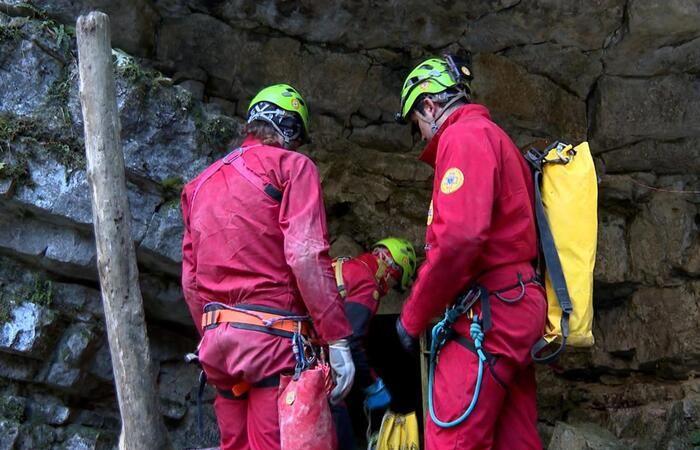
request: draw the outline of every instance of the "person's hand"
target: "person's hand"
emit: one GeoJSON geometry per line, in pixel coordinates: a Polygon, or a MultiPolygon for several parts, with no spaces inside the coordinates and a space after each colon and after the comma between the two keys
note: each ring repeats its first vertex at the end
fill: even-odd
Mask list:
{"type": "Polygon", "coordinates": [[[331,392],[330,398],[331,404],[338,404],[348,394],[352,386],[354,380],[355,368],[347,338],[329,343],[329,363],[335,375],[335,381],[336,385],[331,392]]]}
{"type": "Polygon", "coordinates": [[[400,342],[402,346],[407,352],[412,353],[415,351],[418,345],[418,341],[417,338],[409,334],[407,330],[404,327],[401,321],[401,318],[399,317],[396,323],[396,329],[400,342]]]}
{"type": "Polygon", "coordinates": [[[377,378],[377,380],[371,385],[365,389],[365,396],[364,405],[369,410],[380,410],[388,408],[391,402],[391,396],[389,391],[381,378],[377,378]]]}

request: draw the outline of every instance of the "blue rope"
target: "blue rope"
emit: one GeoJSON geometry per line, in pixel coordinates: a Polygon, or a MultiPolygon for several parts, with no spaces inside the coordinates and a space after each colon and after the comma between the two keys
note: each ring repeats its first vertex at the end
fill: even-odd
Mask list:
{"type": "Polygon", "coordinates": [[[429,376],[428,385],[428,403],[431,420],[438,426],[442,428],[449,428],[454,427],[460,424],[470,416],[476,406],[481,387],[483,374],[484,363],[487,359],[482,347],[484,336],[481,326],[476,315],[474,316],[473,321],[470,326],[470,335],[473,341],[478,357],[479,362],[477,378],[472,399],[468,407],[461,416],[454,420],[446,422],[439,419],[434,411],[433,398],[433,389],[434,373],[437,362],[437,354],[441,348],[445,343],[458,314],[454,314],[454,308],[447,311],[444,318],[437,324],[433,327],[431,335],[432,339],[430,351],[429,376]]]}

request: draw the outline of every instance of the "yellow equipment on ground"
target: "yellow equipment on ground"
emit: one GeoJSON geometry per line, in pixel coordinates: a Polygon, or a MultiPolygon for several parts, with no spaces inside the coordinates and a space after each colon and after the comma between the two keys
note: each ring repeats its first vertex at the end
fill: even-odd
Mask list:
{"type": "Polygon", "coordinates": [[[420,441],[418,423],[415,412],[407,414],[400,414],[388,411],[384,415],[379,433],[372,438],[368,444],[368,450],[420,450],[420,441]]]}

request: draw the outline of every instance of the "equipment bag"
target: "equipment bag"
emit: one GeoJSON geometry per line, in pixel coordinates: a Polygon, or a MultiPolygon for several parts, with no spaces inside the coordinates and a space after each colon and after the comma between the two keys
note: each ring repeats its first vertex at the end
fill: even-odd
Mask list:
{"type": "Polygon", "coordinates": [[[545,280],[548,305],[548,318],[545,335],[533,346],[531,353],[534,361],[542,363],[554,362],[567,344],[574,347],[591,347],[594,343],[592,331],[593,307],[593,275],[597,242],[597,176],[588,143],[584,142],[575,147],[561,142],[555,142],[542,151],[532,148],[524,156],[533,167],[535,196],[535,209],[542,256],[546,270],[545,280]],[[556,348],[543,355],[542,351],[549,348],[552,343],[559,344],[556,348]]]}
{"type": "Polygon", "coordinates": [[[375,441],[369,443],[368,449],[373,450],[419,450],[420,446],[418,423],[415,412],[407,414],[400,414],[387,411],[384,415],[379,433],[375,441]]]}
{"type": "Polygon", "coordinates": [[[319,364],[314,367],[304,370],[298,376],[281,376],[278,401],[278,408],[281,443],[281,450],[329,450],[338,448],[335,430],[327,395],[327,381],[330,370],[328,364],[319,364]]]}

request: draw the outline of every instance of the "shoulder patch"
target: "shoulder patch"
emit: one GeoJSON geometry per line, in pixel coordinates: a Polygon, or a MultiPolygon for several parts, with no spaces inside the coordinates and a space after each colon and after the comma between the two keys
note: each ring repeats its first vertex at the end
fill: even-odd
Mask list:
{"type": "Polygon", "coordinates": [[[433,221],[433,214],[434,216],[433,209],[433,201],[431,200],[427,216],[427,225],[431,225],[433,221]]]}
{"type": "Polygon", "coordinates": [[[464,176],[462,171],[458,168],[453,167],[447,170],[444,175],[441,182],[441,192],[445,194],[450,194],[456,191],[461,188],[464,182],[464,176]]]}

